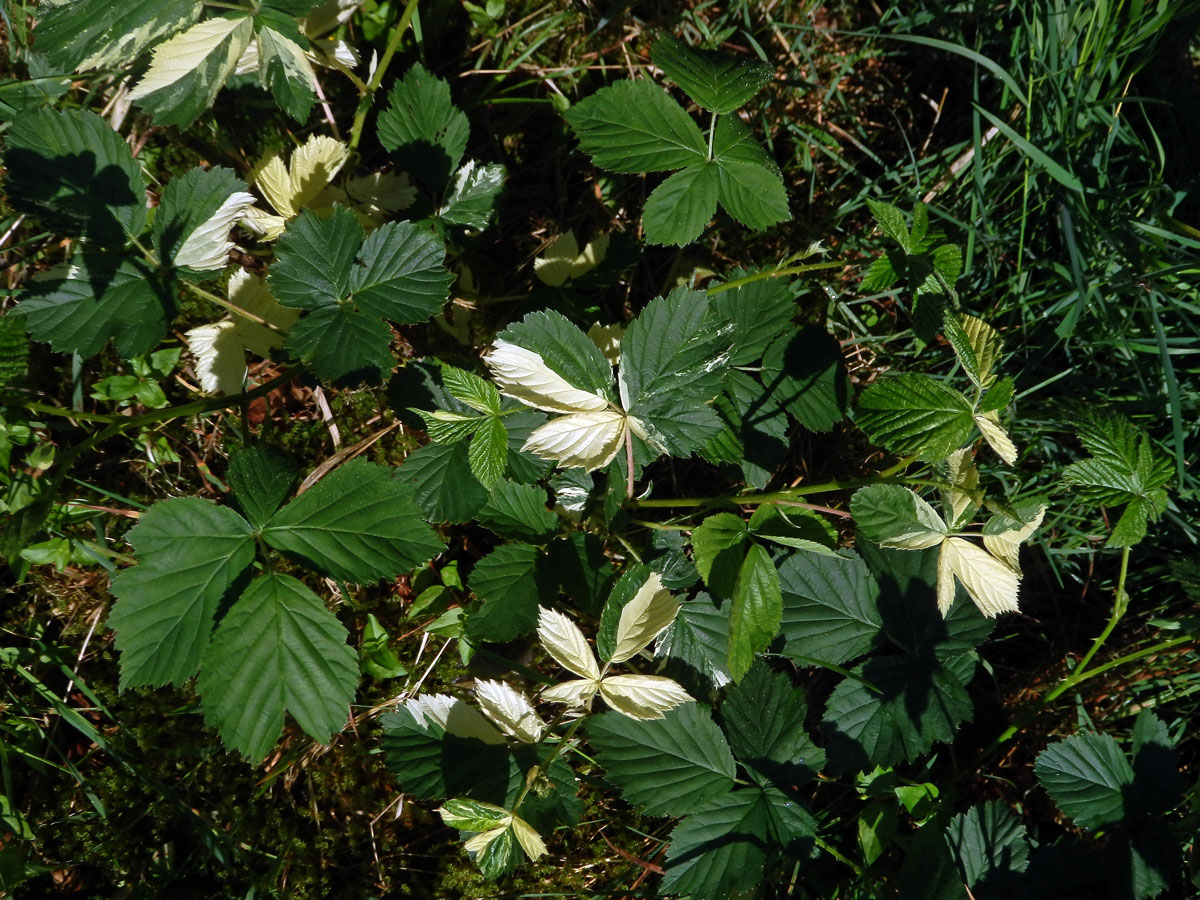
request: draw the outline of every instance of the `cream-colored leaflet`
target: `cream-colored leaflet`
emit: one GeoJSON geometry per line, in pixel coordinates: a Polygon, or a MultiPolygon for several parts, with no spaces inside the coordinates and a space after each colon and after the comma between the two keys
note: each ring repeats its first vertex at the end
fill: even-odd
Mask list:
{"type": "Polygon", "coordinates": [[[524,695],[501,681],[481,681],[476,684],[475,691],[478,702],[485,715],[489,718],[506,733],[525,743],[536,743],[541,737],[545,726],[528,700],[524,695]]]}
{"type": "Polygon", "coordinates": [[[680,602],[664,587],[659,573],[653,571],[635,595],[622,609],[616,633],[616,644],[611,662],[620,663],[628,660],[645,648],[659,633],[673,622],[680,608],[680,602]]]}
{"type": "Polygon", "coordinates": [[[153,52],[151,64],[143,77],[130,92],[129,100],[139,100],[154,92],[170,87],[203,67],[210,55],[217,52],[224,53],[209,91],[211,102],[237,64],[253,35],[253,26],[251,17],[234,18],[212,18],[199,23],[157,46],[153,52]]]}
{"type": "Polygon", "coordinates": [[[1001,344],[999,336],[995,329],[977,317],[963,314],[959,319],[960,324],[968,339],[969,344],[975,357],[979,386],[986,387],[992,382],[991,371],[999,356],[1001,344]]]}
{"type": "Polygon", "coordinates": [[[1002,426],[998,423],[998,415],[994,412],[983,414],[975,414],[974,422],[989,445],[1006,464],[1013,465],[1017,458],[1017,449],[1002,426]]]}
{"type": "Polygon", "coordinates": [[[581,630],[565,615],[545,607],[540,607],[539,611],[538,638],[552,658],[565,668],[584,679],[597,680],[600,676],[598,665],[594,654],[581,630]]]}
{"type": "Polygon", "coordinates": [[[250,351],[264,358],[273,350],[283,347],[285,339],[281,332],[285,332],[299,320],[300,310],[281,306],[270,292],[265,278],[238,267],[230,278],[227,290],[228,298],[233,305],[280,329],[276,332],[249,318],[232,313],[239,341],[250,351]]]}
{"type": "Polygon", "coordinates": [[[1021,544],[1028,540],[1041,525],[1048,507],[1043,504],[1026,524],[1014,523],[1008,530],[995,534],[984,533],[983,542],[988,551],[1014,569],[1019,571],[1019,549],[1021,544]]]}
{"type": "Polygon", "coordinates": [[[953,452],[947,460],[948,474],[948,486],[941,490],[942,500],[952,527],[961,521],[967,511],[975,509],[978,505],[973,496],[978,495],[979,473],[974,464],[970,448],[963,448],[953,452]]]}
{"type": "Polygon", "coordinates": [[[540,354],[499,339],[485,360],[502,392],[526,404],[545,411],[564,413],[594,412],[608,409],[608,401],[602,396],[576,388],[547,366],[540,354]]]}
{"type": "Polygon", "coordinates": [[[541,695],[543,700],[565,704],[570,708],[587,708],[596,695],[601,683],[598,679],[581,679],[566,682],[546,688],[541,695]]]}
{"type": "Polygon", "coordinates": [[[193,328],[184,333],[188,348],[195,360],[196,375],[202,391],[207,393],[236,394],[241,392],[246,371],[243,347],[237,336],[235,323],[227,318],[217,322],[193,328]]]}
{"type": "Polygon", "coordinates": [[[464,842],[464,849],[469,853],[477,855],[485,851],[492,843],[503,835],[509,829],[507,824],[491,829],[473,835],[464,842]]]}
{"type": "Polygon", "coordinates": [[[632,718],[645,720],[662,718],[666,711],[693,699],[679,684],[666,677],[642,675],[624,675],[605,678],[600,685],[601,696],[612,708],[632,718]]]}
{"type": "Polygon", "coordinates": [[[942,545],[939,563],[938,604],[944,617],[948,612],[954,596],[954,577],[958,578],[975,604],[985,616],[994,617],[1001,612],[1018,611],[1019,573],[978,546],[961,538],[948,538],[942,545]]]}
{"type": "Polygon", "coordinates": [[[322,135],[314,135],[292,153],[289,166],[289,175],[292,207],[297,211],[310,203],[332,180],[342,168],[349,156],[349,145],[322,135]]]}
{"type": "Polygon", "coordinates": [[[596,322],[587,330],[587,335],[602,353],[610,364],[615,366],[619,362],[621,341],[624,335],[625,327],[618,324],[603,326],[596,322]]]}
{"type": "Polygon", "coordinates": [[[190,233],[174,255],[172,262],[177,266],[184,266],[200,271],[207,271],[225,268],[228,262],[228,252],[235,245],[228,238],[233,225],[253,203],[255,198],[250,193],[235,191],[228,197],[211,217],[190,233]]]}
{"type": "Polygon", "coordinates": [[[948,530],[946,525],[936,511],[922,498],[910,491],[914,504],[914,511],[917,521],[908,524],[908,530],[897,534],[892,534],[878,542],[883,547],[910,550],[916,550],[936,546],[944,540],[948,530]]]}
{"type": "Polygon", "coordinates": [[[535,429],[524,443],[523,448],[543,458],[556,460],[562,467],[580,467],[590,471],[607,466],[621,448],[628,425],[623,413],[609,408],[595,412],[581,413],[561,416],[535,429]]]}
{"type": "Polygon", "coordinates": [[[532,861],[547,853],[547,848],[544,842],[536,830],[524,820],[514,814],[511,818],[511,824],[516,838],[528,858],[532,861]]]}
{"type": "Polygon", "coordinates": [[[252,205],[244,213],[238,224],[257,236],[268,241],[275,240],[284,232],[288,221],[286,217],[275,215],[252,205]]]}
{"type": "Polygon", "coordinates": [[[477,739],[488,744],[501,744],[506,742],[504,736],[474,708],[457,698],[442,694],[432,694],[414,698],[406,702],[406,708],[425,719],[435,722],[446,732],[456,737],[477,739]]]}
{"type": "Polygon", "coordinates": [[[569,230],[554,239],[547,247],[544,255],[534,260],[535,275],[544,283],[553,287],[560,287],[569,280],[577,278],[594,268],[605,258],[610,240],[609,235],[601,235],[589,243],[581,254],[574,232],[569,230]]]}
{"type": "Polygon", "coordinates": [[[269,68],[272,61],[278,60],[288,81],[302,84],[315,95],[318,89],[317,81],[311,64],[305,52],[299,45],[274,29],[266,26],[260,28],[257,39],[259,50],[259,77],[262,84],[269,84],[270,73],[269,68]]]}

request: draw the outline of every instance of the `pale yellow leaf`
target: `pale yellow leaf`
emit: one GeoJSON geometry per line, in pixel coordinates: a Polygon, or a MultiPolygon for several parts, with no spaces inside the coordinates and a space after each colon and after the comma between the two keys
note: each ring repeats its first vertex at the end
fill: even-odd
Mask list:
{"type": "Polygon", "coordinates": [[[503,835],[508,830],[508,823],[498,827],[482,832],[473,835],[464,842],[464,849],[469,853],[477,855],[485,851],[488,846],[503,835]]]}
{"type": "Polygon", "coordinates": [[[234,245],[228,238],[232,226],[253,203],[255,198],[249,193],[237,191],[231,194],[211,217],[188,235],[173,257],[173,263],[178,266],[184,266],[200,271],[207,271],[224,268],[228,261],[228,252],[234,245]]]}
{"type": "Polygon", "coordinates": [[[501,392],[533,407],[547,411],[567,413],[600,411],[608,408],[608,401],[602,396],[582,390],[571,385],[560,375],[547,366],[540,354],[499,339],[485,360],[501,392]]]}
{"type": "Polygon", "coordinates": [[[561,467],[580,467],[590,471],[607,466],[621,449],[627,424],[624,414],[615,410],[605,409],[599,411],[561,416],[535,429],[526,440],[523,449],[532,452],[542,458],[555,460],[561,467]]]}
{"type": "MultiPolygon", "coordinates": [[[[946,561],[944,565],[958,578],[975,604],[985,616],[994,617],[1001,612],[1017,611],[1020,573],[975,544],[960,538],[949,538],[942,547],[942,556],[946,561]]],[[[939,572],[943,566],[939,561],[939,572]]],[[[941,599],[939,583],[939,604],[941,599]]]]}
{"type": "Polygon", "coordinates": [[[600,677],[597,661],[584,635],[571,619],[563,614],[545,607],[540,607],[539,611],[538,638],[552,658],[565,668],[584,679],[595,680],[600,677]]]}
{"type": "Polygon", "coordinates": [[[236,307],[276,327],[280,331],[274,331],[251,319],[232,314],[238,337],[244,347],[260,357],[267,358],[272,350],[282,348],[285,342],[284,333],[300,318],[300,310],[284,307],[279,304],[270,292],[265,278],[238,267],[230,277],[227,290],[228,300],[236,307]]]}
{"type": "Polygon", "coordinates": [[[1001,343],[998,333],[989,325],[977,317],[964,314],[959,319],[975,357],[980,386],[987,387],[992,380],[991,371],[1000,353],[1001,343]]]}
{"type": "Polygon", "coordinates": [[[481,681],[476,684],[475,691],[476,697],[483,712],[506,733],[525,743],[535,743],[541,738],[545,725],[524,695],[503,682],[495,681],[481,681]]]}
{"type": "Polygon", "coordinates": [[[577,278],[594,268],[605,258],[610,240],[608,235],[599,236],[587,245],[581,254],[573,231],[569,230],[554,239],[547,247],[544,255],[534,260],[535,275],[545,284],[555,287],[561,286],[568,280],[577,278]]]}
{"type": "Polygon", "coordinates": [[[614,664],[626,661],[641,651],[665,628],[673,622],[680,608],[680,602],[664,587],[659,573],[652,572],[646,581],[631,600],[622,608],[616,633],[616,646],[611,660],[614,664]]]}
{"type": "Polygon", "coordinates": [[[689,694],[676,682],[666,677],[643,675],[621,675],[604,678],[600,685],[600,694],[609,706],[621,713],[635,719],[661,719],[665,712],[681,704],[692,700],[689,694]]]}
{"type": "Polygon", "coordinates": [[[411,699],[405,703],[405,707],[423,720],[432,721],[441,727],[445,732],[457,737],[477,739],[488,744],[505,744],[505,737],[474,708],[457,698],[442,694],[433,694],[411,699]]]}
{"type": "Polygon", "coordinates": [[[621,341],[625,331],[625,326],[618,324],[614,324],[603,326],[596,322],[587,330],[587,335],[601,351],[610,364],[615,366],[619,361],[621,341]]]}
{"type": "Polygon", "coordinates": [[[303,31],[308,38],[315,38],[333,29],[349,20],[364,0],[326,0],[309,12],[303,23],[303,31]]]}
{"type": "Polygon", "coordinates": [[[1019,571],[1019,546],[1030,538],[1041,525],[1048,507],[1043,504],[1029,521],[1022,524],[1014,522],[1010,528],[997,534],[984,533],[983,542],[988,551],[1015,570],[1019,571]]]}
{"type": "Polygon", "coordinates": [[[214,18],[203,21],[162,43],[154,49],[151,64],[143,77],[128,95],[130,100],[137,100],[157,91],[167,88],[204,66],[208,57],[215,53],[223,54],[209,89],[208,103],[211,102],[237,64],[254,33],[251,17],[235,18],[214,18]]]}
{"type": "Polygon", "coordinates": [[[1002,426],[998,423],[998,415],[994,412],[984,414],[975,414],[974,422],[989,445],[1006,464],[1011,465],[1015,463],[1018,454],[1017,449],[1002,426]]]}
{"type": "Polygon", "coordinates": [[[400,211],[408,208],[416,199],[416,189],[412,186],[407,172],[379,172],[365,176],[349,179],[346,184],[347,193],[357,205],[373,215],[378,215],[382,221],[383,214],[400,211]]]}
{"type": "Polygon", "coordinates": [[[348,159],[349,149],[346,144],[323,135],[314,135],[292,153],[289,166],[291,207],[297,211],[306,206],[330,183],[348,159]]]}
{"type": "Polygon", "coordinates": [[[516,838],[528,858],[532,861],[547,853],[547,848],[544,842],[536,830],[524,820],[514,814],[510,823],[516,838]]]}
{"type": "Polygon", "coordinates": [[[580,679],[566,682],[546,688],[541,694],[542,699],[549,702],[563,703],[570,708],[588,708],[601,684],[599,680],[580,679]]]}
{"type": "Polygon", "coordinates": [[[949,541],[944,541],[939,552],[937,567],[937,585],[936,592],[938,608],[943,618],[947,616],[954,602],[956,582],[952,565],[952,554],[946,550],[949,541]]]}
{"type": "Polygon", "coordinates": [[[963,448],[953,452],[947,460],[947,487],[941,489],[942,503],[949,514],[947,518],[953,528],[964,518],[968,510],[974,510],[979,505],[975,499],[978,495],[979,473],[973,462],[973,457],[969,448],[963,448]]]}
{"type": "Polygon", "coordinates": [[[287,219],[294,217],[298,211],[291,203],[292,185],[288,168],[279,155],[272,155],[259,163],[252,174],[251,180],[279,215],[287,219]]]}
{"type": "Polygon", "coordinates": [[[248,231],[267,241],[273,241],[283,234],[288,221],[286,217],[269,213],[255,206],[251,206],[245,210],[239,224],[248,231]]]}
{"type": "Polygon", "coordinates": [[[243,346],[237,336],[235,323],[228,318],[217,322],[192,328],[184,334],[189,350],[194,358],[196,374],[202,391],[207,393],[236,394],[242,391],[246,370],[243,346]]]}

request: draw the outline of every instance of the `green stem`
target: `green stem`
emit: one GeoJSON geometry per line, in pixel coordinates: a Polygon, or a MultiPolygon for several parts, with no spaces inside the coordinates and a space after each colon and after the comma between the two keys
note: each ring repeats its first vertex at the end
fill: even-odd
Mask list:
{"type": "Polygon", "coordinates": [[[548,756],[545,761],[532,768],[526,778],[523,789],[511,809],[511,813],[517,813],[523,801],[530,791],[539,772],[548,772],[552,764],[569,744],[580,724],[588,716],[580,716],[570,723],[567,730],[548,756]]]}
{"type": "Polygon", "coordinates": [[[843,267],[848,264],[839,260],[807,264],[755,273],[714,286],[705,289],[711,295],[752,283],[772,278],[784,277],[819,270],[843,267]]]}
{"type": "Polygon", "coordinates": [[[198,286],[184,281],[185,287],[192,293],[199,297],[207,300],[223,308],[234,316],[245,319],[273,331],[278,334],[284,334],[284,331],[272,323],[246,310],[241,308],[225,299],[198,286]]]}
{"type": "Polygon", "coordinates": [[[858,876],[865,875],[865,870],[852,860],[847,857],[827,842],[817,836],[813,841],[817,846],[848,867],[858,876]]]}
{"type": "MultiPolygon", "coordinates": [[[[1124,588],[1127,576],[1130,553],[1130,547],[1124,547],[1122,553],[1118,581],[1111,615],[1104,629],[1093,642],[1087,653],[1064,682],[1064,684],[1083,673],[1090,662],[1112,633],[1127,609],[1129,597],[1124,588]]],[[[1051,700],[1067,689],[1061,685],[1047,695],[1047,700],[1051,700]]]]}
{"type": "Polygon", "coordinates": [[[367,85],[355,113],[349,144],[351,151],[356,150],[361,139],[366,116],[372,104],[374,94],[380,86],[393,57],[397,51],[401,40],[416,12],[418,0],[406,0],[404,9],[399,21],[390,34],[388,44],[377,66],[374,74],[367,85]]]}
{"type": "Polygon", "coordinates": [[[0,405],[7,407],[21,409],[31,412],[85,421],[104,423],[111,423],[126,419],[127,417],[111,414],[87,413],[30,400],[19,400],[6,396],[0,396],[0,405]]]}

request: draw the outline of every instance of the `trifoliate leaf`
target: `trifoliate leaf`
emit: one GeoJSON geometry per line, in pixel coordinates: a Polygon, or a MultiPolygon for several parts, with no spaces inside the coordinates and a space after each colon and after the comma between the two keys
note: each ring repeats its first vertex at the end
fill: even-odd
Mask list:
{"type": "Polygon", "coordinates": [[[497,340],[486,362],[502,392],[526,404],[549,412],[574,413],[608,411],[609,403],[605,397],[577,388],[548,366],[540,354],[502,340],[497,340]]]}
{"type": "Polygon", "coordinates": [[[118,599],[109,617],[109,625],[117,631],[116,643],[121,655],[121,688],[140,685],[180,684],[195,673],[212,633],[215,616],[224,594],[254,559],[254,542],[251,526],[233,511],[196,498],[179,498],[151,506],[128,536],[139,563],[114,576],[111,590],[118,599]]]}
{"type": "Polygon", "coordinates": [[[736,683],[749,669],[755,654],[765,651],[779,631],[782,613],[782,598],[778,572],[768,552],[760,545],[754,544],[748,549],[739,573],[730,613],[729,672],[736,683]]]}
{"type": "Polygon", "coordinates": [[[270,90],[280,108],[299,123],[304,123],[316,99],[317,85],[316,76],[303,48],[288,37],[273,28],[264,26],[260,28],[257,38],[259,77],[262,84],[270,90]]]}
{"type": "Polygon", "coordinates": [[[452,104],[448,82],[434,76],[419,64],[415,64],[393,86],[389,94],[389,107],[378,115],[377,126],[379,140],[398,160],[402,167],[436,191],[440,191],[449,181],[464,154],[469,134],[469,124],[466,116],[452,104]]]}
{"type": "Polygon", "coordinates": [[[260,533],[271,547],[300,556],[328,576],[361,583],[392,577],[425,562],[445,547],[427,525],[414,501],[411,488],[392,477],[388,468],[357,458],[336,469],[273,516],[260,533]]]}
{"type": "Polygon", "coordinates": [[[95,355],[112,338],[120,357],[129,359],[149,352],[163,337],[176,311],[176,286],[147,265],[132,258],[84,251],[74,257],[69,267],[52,269],[32,280],[27,295],[13,311],[22,317],[32,338],[50,343],[55,350],[87,357],[95,355]]]}
{"type": "Polygon", "coordinates": [[[304,731],[322,744],[344,727],[360,676],[355,652],[346,644],[347,631],[308,588],[291,576],[269,573],[254,580],[222,621],[203,657],[197,688],[202,697],[205,721],[216,726],[225,744],[255,763],[263,758],[282,732],[284,711],[290,712],[304,731]]]}
{"type": "Polygon", "coordinates": [[[974,422],[989,445],[1004,462],[1011,466],[1015,463],[1018,455],[1017,449],[1005,430],[997,421],[997,413],[978,414],[974,415],[974,422]]]}
{"type": "Polygon", "coordinates": [[[82,237],[94,246],[121,246],[142,232],[147,218],[145,182],[126,142],[99,115],[81,110],[55,111],[40,109],[17,116],[5,136],[8,199],[14,210],[30,213],[48,227],[64,235],[82,237]]]}
{"type": "Polygon", "coordinates": [[[591,717],[585,727],[607,780],[616,785],[625,799],[650,815],[683,815],[728,792],[733,786],[735,764],[724,736],[705,708],[695,704],[686,704],[669,712],[659,721],[638,721],[613,713],[605,713],[591,717]]]}
{"type": "Polygon", "coordinates": [[[197,24],[157,46],[149,69],[129,94],[129,98],[153,114],[157,125],[188,126],[210,107],[236,65],[253,36],[253,19],[247,16],[226,18],[211,18],[197,24]]]}
{"type": "Polygon", "coordinates": [[[976,387],[987,389],[995,381],[991,371],[999,357],[1001,345],[999,336],[995,330],[977,317],[966,315],[956,316],[948,312],[944,321],[944,332],[965,372],[976,387]]]}
{"type": "Polygon", "coordinates": [[[194,0],[138,0],[122,5],[119,16],[114,16],[110,0],[52,0],[39,4],[34,35],[38,53],[60,70],[72,72],[125,65],[159,40],[193,24],[202,12],[202,4],[194,0]]]}
{"type": "Polygon", "coordinates": [[[1020,571],[1019,558],[1019,546],[1029,539],[1040,526],[1049,506],[1035,502],[1029,505],[1019,507],[1016,511],[1022,515],[1022,520],[1014,520],[1005,515],[994,515],[983,527],[983,542],[985,547],[991,554],[1007,564],[1016,571],[1020,571]]]}
{"type": "Polygon", "coordinates": [[[743,106],[765,86],[772,74],[770,67],[763,63],[690,47],[668,36],[664,36],[655,42],[651,52],[652,61],[702,108],[717,113],[730,113],[743,106]]]}
{"type": "Polygon", "coordinates": [[[924,375],[909,374],[883,380],[869,387],[860,398],[856,416],[857,422],[874,442],[897,454],[920,454],[923,459],[942,460],[965,442],[974,424],[973,413],[970,403],[959,393],[924,375]]]}
{"type": "Polygon", "coordinates": [[[546,727],[526,697],[505,683],[497,681],[478,681],[475,687],[475,694],[483,713],[506,733],[525,743],[537,743],[546,727]]]}
{"type": "Polygon", "coordinates": [[[945,540],[941,547],[938,566],[938,606],[944,617],[954,601],[954,577],[959,579],[975,604],[985,616],[996,617],[1000,612],[1018,612],[1018,594],[1021,574],[979,546],[963,539],[951,537],[945,540]]]}
{"type": "Polygon", "coordinates": [[[857,525],[863,535],[885,547],[908,550],[916,550],[939,545],[945,540],[949,530],[944,522],[934,509],[910,489],[895,485],[878,484],[859,489],[851,499],[851,511],[857,525]]]}
{"type": "Polygon", "coordinates": [[[662,583],[661,576],[656,572],[652,572],[632,599],[622,607],[616,633],[616,643],[610,662],[615,663],[624,662],[641,652],[662,630],[671,624],[679,610],[679,602],[662,583]]]}
{"type": "Polygon", "coordinates": [[[506,739],[480,712],[460,699],[442,694],[424,694],[407,701],[405,705],[413,714],[437,723],[446,733],[461,738],[467,738],[479,740],[487,744],[505,744],[506,739]]]}
{"type": "Polygon", "coordinates": [[[666,677],[646,675],[619,675],[606,677],[600,682],[599,693],[608,705],[618,712],[631,718],[645,720],[660,719],[668,711],[693,699],[679,684],[666,677]]]}
{"type": "Polygon", "coordinates": [[[719,169],[713,163],[698,163],[673,174],[654,190],[645,203],[643,214],[644,239],[650,244],[684,246],[698,239],[708,223],[716,213],[720,180],[719,169]]]}
{"type": "Polygon", "coordinates": [[[544,647],[553,659],[565,668],[584,679],[596,681],[601,676],[595,656],[581,630],[566,616],[553,610],[542,607],[539,612],[538,637],[544,647]]]}
{"type": "Polygon", "coordinates": [[[535,258],[534,263],[535,274],[543,283],[553,287],[560,287],[569,280],[573,280],[590,271],[606,258],[610,238],[608,234],[601,235],[590,241],[581,253],[573,231],[569,230],[555,237],[547,246],[542,256],[535,258]]]}
{"type": "Polygon", "coordinates": [[[292,152],[289,165],[285,166],[279,155],[271,156],[256,167],[253,181],[274,209],[283,217],[291,219],[312,202],[339,172],[349,156],[349,148],[345,143],[320,135],[312,135],[305,143],[292,152]]]}
{"type": "Polygon", "coordinates": [[[621,81],[600,90],[571,107],[565,116],[580,142],[580,148],[591,157],[595,166],[619,173],[669,171],[705,161],[707,157],[706,143],[694,121],[663,90],[646,79],[621,81]]]}
{"type": "Polygon", "coordinates": [[[1094,829],[1109,823],[1118,822],[1126,816],[1126,794],[1134,782],[1134,772],[1125,755],[1111,736],[1104,734],[1079,734],[1051,745],[1038,756],[1034,766],[1034,773],[1063,813],[1083,828],[1094,829]]]}
{"type": "Polygon", "coordinates": [[[156,249],[160,260],[166,265],[203,272],[224,268],[228,262],[228,252],[234,246],[228,237],[234,223],[253,202],[254,198],[244,190],[245,186],[229,169],[217,167],[207,170],[196,168],[170,181],[163,193],[155,219],[153,231],[156,249]]]}
{"type": "Polygon", "coordinates": [[[466,227],[477,231],[486,228],[491,220],[506,174],[503,166],[495,163],[479,165],[473,160],[469,160],[455,175],[446,198],[437,214],[445,222],[466,227]]]}

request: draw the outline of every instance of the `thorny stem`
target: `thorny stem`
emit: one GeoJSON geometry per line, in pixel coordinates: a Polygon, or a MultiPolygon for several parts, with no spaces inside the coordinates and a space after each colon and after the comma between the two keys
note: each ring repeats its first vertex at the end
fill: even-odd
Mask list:
{"type": "Polygon", "coordinates": [[[355,113],[349,144],[351,151],[356,150],[361,139],[366,116],[371,107],[374,94],[378,89],[406,31],[416,11],[418,0],[406,0],[404,10],[399,21],[392,31],[386,48],[370,80],[365,87],[365,91],[362,95],[355,113]]]}

